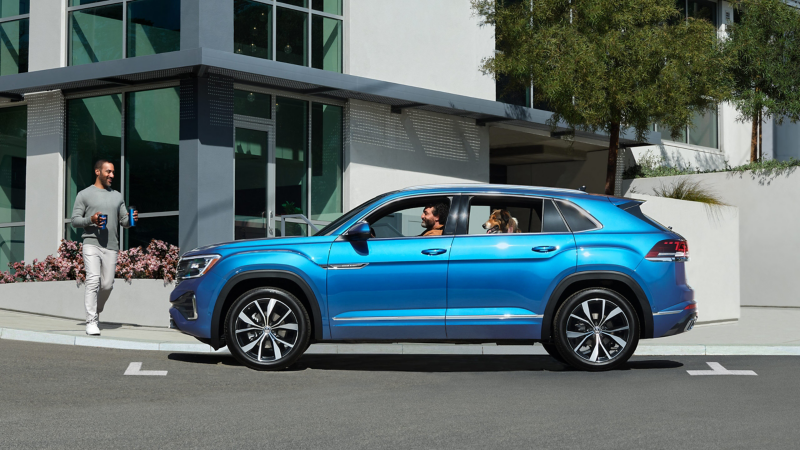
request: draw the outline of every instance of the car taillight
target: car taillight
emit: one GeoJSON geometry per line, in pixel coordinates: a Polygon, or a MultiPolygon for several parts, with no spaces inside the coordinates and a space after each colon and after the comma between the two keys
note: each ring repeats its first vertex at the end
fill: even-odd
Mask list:
{"type": "Polygon", "coordinates": [[[650,261],[688,261],[689,252],[688,247],[688,243],[684,240],[665,240],[657,243],[647,254],[645,258],[650,261]]]}

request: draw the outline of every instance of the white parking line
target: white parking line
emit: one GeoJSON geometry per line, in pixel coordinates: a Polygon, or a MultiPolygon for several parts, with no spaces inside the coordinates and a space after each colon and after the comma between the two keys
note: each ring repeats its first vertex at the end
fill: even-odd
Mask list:
{"type": "Polygon", "coordinates": [[[142,362],[131,362],[123,375],[129,375],[152,376],[166,376],[168,372],[166,371],[145,370],[141,370],[142,362]]]}
{"type": "Polygon", "coordinates": [[[746,375],[755,376],[758,374],[751,370],[729,370],[725,368],[720,364],[716,362],[706,362],[711,368],[713,370],[687,370],[690,376],[701,375],[746,375]]]}

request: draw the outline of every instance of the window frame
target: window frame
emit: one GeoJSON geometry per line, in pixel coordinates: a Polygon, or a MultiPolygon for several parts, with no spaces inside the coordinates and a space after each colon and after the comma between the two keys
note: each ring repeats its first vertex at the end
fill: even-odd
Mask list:
{"type": "MultiPolygon", "coordinates": [[[[347,34],[346,29],[345,14],[347,7],[346,0],[342,0],[342,15],[331,14],[316,10],[312,8],[313,0],[307,0],[307,7],[301,7],[285,3],[278,0],[248,0],[254,2],[272,6],[272,36],[270,36],[271,42],[271,58],[267,60],[277,61],[277,9],[278,7],[307,13],[306,40],[306,48],[307,56],[305,65],[299,67],[312,67],[313,63],[312,22],[313,16],[320,16],[341,21],[342,27],[342,73],[346,73],[347,50],[346,39],[347,34]]],[[[235,47],[232,52],[237,54],[235,47]]]]}
{"type": "MultiPolygon", "coordinates": [[[[67,112],[66,102],[70,100],[76,100],[116,94],[120,94],[122,111],[121,118],[120,166],[122,170],[117,170],[120,183],[120,192],[125,199],[126,197],[125,161],[126,145],[127,97],[128,93],[134,92],[156,90],[173,87],[180,88],[180,81],[171,81],[150,84],[112,88],[86,92],[78,92],[64,96],[65,104],[64,122],[65,130],[64,136],[65,156],[66,161],[66,147],[69,138],[67,134],[69,118],[67,112]]],[[[64,180],[64,192],[63,196],[64,210],[63,229],[62,233],[63,239],[68,239],[67,226],[71,226],[71,211],[67,210],[67,191],[66,186],[69,181],[67,177],[67,164],[65,163],[63,168],[64,180]]],[[[164,211],[151,213],[142,213],[138,214],[139,219],[179,216],[179,211],[164,211]]],[[[125,228],[119,224],[120,248],[123,249],[125,240],[124,232],[125,228]]]]}
{"type": "MultiPolygon", "coordinates": [[[[517,194],[479,193],[477,194],[462,194],[463,198],[462,202],[463,214],[459,214],[460,218],[456,232],[456,236],[463,237],[507,236],[554,235],[574,234],[571,229],[559,207],[557,200],[562,200],[549,197],[517,194]],[[482,234],[468,234],[470,214],[470,209],[472,201],[475,197],[488,198],[494,197],[499,198],[516,198],[530,200],[552,201],[567,230],[566,232],[539,232],[482,234]]],[[[592,218],[596,225],[600,223],[592,218]]],[[[590,218],[592,216],[587,213],[590,218]]]]}
{"type": "MultiPolygon", "coordinates": [[[[27,213],[24,220],[20,222],[0,222],[0,229],[13,228],[17,228],[21,227],[23,230],[23,258],[24,260],[25,245],[24,236],[27,217],[27,213]]],[[[26,101],[19,102],[6,102],[0,103],[0,109],[20,107],[25,107],[27,112],[27,108],[28,106],[26,101]]],[[[0,267],[0,272],[6,269],[0,267]]],[[[27,135],[27,123],[26,125],[26,137],[27,135]]],[[[27,158],[27,151],[26,153],[26,160],[27,158]]],[[[26,192],[27,190],[27,183],[26,185],[26,192]]]]}
{"type": "Polygon", "coordinates": [[[128,34],[128,4],[137,0],[108,0],[76,6],[69,6],[69,0],[65,0],[66,6],[66,12],[65,16],[66,24],[64,28],[65,57],[64,65],[68,67],[72,66],[70,59],[72,43],[70,33],[70,25],[71,13],[77,11],[94,8],[117,5],[118,4],[122,5],[122,55],[121,60],[128,59],[127,48],[128,42],[127,38],[128,34]]]}

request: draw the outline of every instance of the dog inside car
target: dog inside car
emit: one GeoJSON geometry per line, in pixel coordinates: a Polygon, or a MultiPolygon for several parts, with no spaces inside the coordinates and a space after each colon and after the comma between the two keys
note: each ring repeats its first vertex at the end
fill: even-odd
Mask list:
{"type": "Polygon", "coordinates": [[[518,222],[506,209],[494,209],[489,218],[482,226],[486,231],[487,234],[504,233],[520,233],[518,222]]]}

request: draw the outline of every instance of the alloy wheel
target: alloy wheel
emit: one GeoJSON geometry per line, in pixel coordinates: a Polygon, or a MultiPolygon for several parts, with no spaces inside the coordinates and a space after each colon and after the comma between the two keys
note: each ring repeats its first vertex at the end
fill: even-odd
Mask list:
{"type": "Polygon", "coordinates": [[[567,344],[578,357],[587,362],[596,364],[609,362],[619,356],[630,342],[631,338],[629,320],[624,311],[612,300],[600,298],[592,298],[578,304],[569,315],[566,325],[566,336],[567,344]]]}
{"type": "Polygon", "coordinates": [[[234,328],[237,343],[243,354],[258,362],[273,362],[282,359],[296,346],[299,336],[297,318],[291,308],[281,301],[273,298],[255,299],[246,305],[237,316],[234,328]]]}

